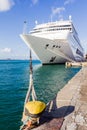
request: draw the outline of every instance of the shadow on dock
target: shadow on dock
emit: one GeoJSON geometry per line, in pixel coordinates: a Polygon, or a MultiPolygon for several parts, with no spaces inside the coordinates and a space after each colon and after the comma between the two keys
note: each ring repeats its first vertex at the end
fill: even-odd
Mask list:
{"type": "Polygon", "coordinates": [[[40,120],[40,124],[42,124],[46,122],[48,122],[55,118],[63,118],[68,115],[72,113],[74,111],[75,107],[74,106],[70,106],[69,104],[69,106],[65,106],[58,108],[56,104],[56,99],[54,99],[54,100],[49,102],[49,104],[48,104],[46,109],[42,116],[41,116],[40,120]]]}
{"type": "Polygon", "coordinates": [[[40,119],[40,122],[38,123],[40,123],[38,127],[34,129],[37,130],[45,130],[43,129],[48,130],[60,130],[61,127],[63,123],[64,119],[64,117],[70,114],[74,111],[75,107],[70,105],[69,106],[65,106],[58,108],[56,104],[56,97],[55,99],[49,102],[46,108],[46,109],[42,115],[40,119]]]}

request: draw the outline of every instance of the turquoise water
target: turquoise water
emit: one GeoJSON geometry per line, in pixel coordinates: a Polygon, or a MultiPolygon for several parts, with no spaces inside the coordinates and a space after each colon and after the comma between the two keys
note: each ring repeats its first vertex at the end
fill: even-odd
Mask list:
{"type": "MultiPolygon", "coordinates": [[[[1,60],[0,63],[0,130],[18,130],[21,124],[21,119],[23,108],[24,101],[28,87],[29,79],[29,61],[25,60],[26,61],[18,60],[8,60],[10,61],[1,60]]],[[[38,61],[34,61],[33,64],[33,70],[34,84],[38,99],[47,103],[49,100],[53,99],[59,90],[80,70],[80,68],[70,68],[66,69],[64,65],[54,65],[42,66],[38,61]]]]}

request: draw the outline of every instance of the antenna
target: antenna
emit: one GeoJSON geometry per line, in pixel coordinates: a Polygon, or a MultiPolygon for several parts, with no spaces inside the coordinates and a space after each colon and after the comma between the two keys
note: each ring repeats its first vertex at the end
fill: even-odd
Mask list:
{"type": "Polygon", "coordinates": [[[27,23],[28,22],[24,21],[23,32],[23,34],[26,34],[27,32],[27,23]]]}
{"type": "Polygon", "coordinates": [[[51,23],[52,21],[53,16],[51,14],[50,19],[51,17],[51,23]]]}
{"type": "Polygon", "coordinates": [[[35,22],[36,26],[38,23],[37,19],[35,22]]]}
{"type": "Polygon", "coordinates": [[[73,16],[69,15],[69,21],[72,21],[72,17],[73,16]]]}

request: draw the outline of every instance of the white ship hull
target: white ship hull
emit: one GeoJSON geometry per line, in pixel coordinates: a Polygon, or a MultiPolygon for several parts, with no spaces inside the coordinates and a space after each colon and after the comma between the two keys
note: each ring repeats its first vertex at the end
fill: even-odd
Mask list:
{"type": "Polygon", "coordinates": [[[53,40],[48,39],[35,36],[28,34],[21,34],[21,37],[28,46],[28,47],[32,49],[33,51],[38,57],[42,63],[43,64],[52,64],[65,63],[67,61],[79,61],[81,60],[82,62],[83,58],[83,57],[77,55],[76,52],[77,47],[75,47],[71,41],[71,35],[70,37],[68,32],[67,35],[64,37],[63,35],[63,39],[56,39],[55,41],[53,40]],[[49,45],[48,47],[45,45],[49,45]],[[78,59],[75,58],[78,57],[78,59]],[[54,46],[56,47],[53,47],[54,46]]]}
{"type": "Polygon", "coordinates": [[[61,21],[53,22],[42,24],[36,25],[36,27],[28,34],[24,33],[20,35],[21,37],[28,46],[28,47],[32,49],[33,51],[38,57],[42,63],[43,64],[50,64],[61,63],[65,63],[67,61],[83,61],[84,59],[84,51],[80,43],[80,41],[78,37],[78,35],[75,29],[71,20],[67,21],[61,21]]]}

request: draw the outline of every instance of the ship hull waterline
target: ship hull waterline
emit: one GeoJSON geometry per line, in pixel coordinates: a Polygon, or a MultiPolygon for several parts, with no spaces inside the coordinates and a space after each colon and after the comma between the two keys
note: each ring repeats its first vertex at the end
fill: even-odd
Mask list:
{"type": "Polygon", "coordinates": [[[65,40],[65,44],[63,39],[63,43],[61,43],[61,40],[56,43],[55,42],[55,41],[48,39],[39,37],[33,36],[29,34],[21,34],[20,36],[22,39],[27,45],[31,50],[32,48],[33,53],[35,53],[35,54],[39,59],[43,65],[52,64],[63,64],[68,61],[75,61],[75,57],[74,56],[71,48],[69,42],[68,44],[68,40],[65,40]],[[63,49],[62,50],[64,51],[59,51],[62,49],[58,48],[52,48],[54,44],[58,45],[59,44],[61,45],[63,49]],[[47,48],[46,45],[50,45],[50,48],[47,48]],[[63,52],[65,53],[62,53],[63,52]]]}

